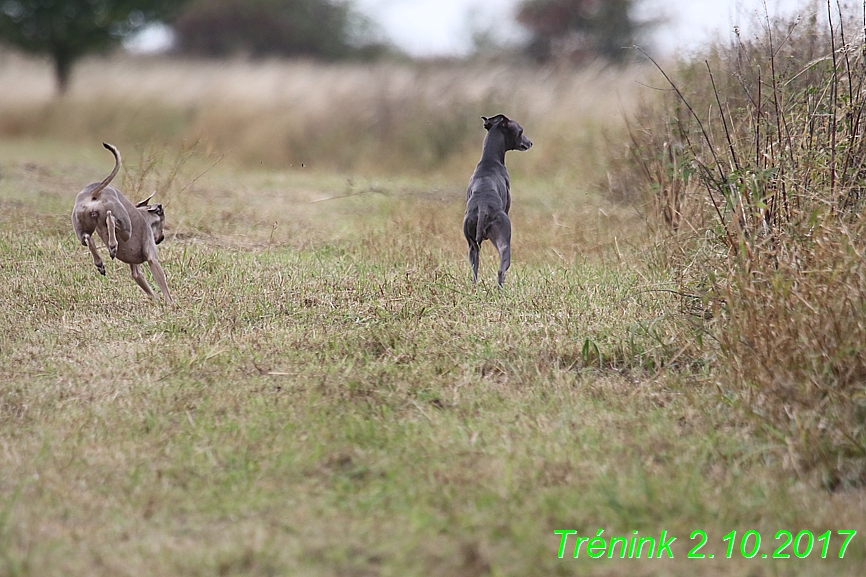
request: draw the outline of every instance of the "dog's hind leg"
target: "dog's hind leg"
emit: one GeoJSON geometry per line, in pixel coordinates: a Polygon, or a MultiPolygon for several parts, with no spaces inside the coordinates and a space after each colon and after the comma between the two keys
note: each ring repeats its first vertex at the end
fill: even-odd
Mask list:
{"type": "Polygon", "coordinates": [[[110,258],[115,259],[118,247],[118,242],[116,236],[117,219],[113,216],[111,211],[106,211],[106,224],[108,236],[108,241],[107,245],[110,258]]]}
{"type": "Polygon", "coordinates": [[[505,276],[506,272],[510,266],[511,256],[510,246],[511,234],[511,228],[510,221],[503,211],[502,212],[496,216],[490,227],[489,238],[496,248],[500,256],[500,264],[498,274],[498,283],[500,287],[504,284],[505,276]]]}
{"type": "Polygon", "coordinates": [[[128,214],[122,205],[118,205],[112,215],[115,222],[115,232],[120,241],[124,242],[128,242],[132,233],[132,228],[129,216],[128,214]]]}
{"type": "Polygon", "coordinates": [[[87,246],[92,254],[95,267],[103,277],[106,273],[103,261],[97,250],[95,242],[90,234],[84,233],[82,236],[82,243],[87,246]]]}
{"type": "Polygon", "coordinates": [[[139,264],[130,264],[131,274],[132,277],[139,286],[151,297],[155,299],[157,298],[147,281],[139,264]]]}
{"type": "Polygon", "coordinates": [[[478,212],[473,212],[468,209],[463,223],[464,235],[468,244],[468,256],[470,264],[472,268],[473,276],[473,283],[477,283],[479,263],[479,254],[480,250],[479,243],[476,239],[477,225],[479,216],[478,212]]]}
{"type": "Polygon", "coordinates": [[[474,240],[469,240],[469,246],[468,257],[472,268],[473,278],[473,283],[477,283],[479,264],[479,257],[480,249],[479,245],[474,242],[474,240]]]}

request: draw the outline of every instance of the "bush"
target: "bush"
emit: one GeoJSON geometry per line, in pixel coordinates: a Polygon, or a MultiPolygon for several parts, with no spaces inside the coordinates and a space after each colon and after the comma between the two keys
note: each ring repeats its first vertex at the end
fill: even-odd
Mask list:
{"type": "Polygon", "coordinates": [[[769,24],[760,40],[715,47],[705,58],[681,64],[669,95],[632,122],[631,171],[620,182],[642,181],[650,193],[650,220],[665,238],[666,260],[683,278],[683,292],[700,293],[715,320],[706,328],[719,344],[720,361],[714,368],[721,390],[762,431],[781,448],[786,461],[796,472],[817,474],[829,489],[866,482],[866,218],[863,214],[865,94],[860,88],[866,80],[863,47],[851,48],[845,33],[855,27],[835,14],[836,24],[825,29],[814,20],[769,24]]]}

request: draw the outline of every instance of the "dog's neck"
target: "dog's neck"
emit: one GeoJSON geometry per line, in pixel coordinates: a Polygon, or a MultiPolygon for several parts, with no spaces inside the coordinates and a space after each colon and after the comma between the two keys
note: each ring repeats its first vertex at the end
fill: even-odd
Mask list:
{"type": "Polygon", "coordinates": [[[484,140],[482,150],[482,155],[480,163],[489,162],[497,162],[504,166],[505,164],[505,156],[507,149],[505,141],[505,134],[497,127],[493,127],[488,132],[484,140]]]}

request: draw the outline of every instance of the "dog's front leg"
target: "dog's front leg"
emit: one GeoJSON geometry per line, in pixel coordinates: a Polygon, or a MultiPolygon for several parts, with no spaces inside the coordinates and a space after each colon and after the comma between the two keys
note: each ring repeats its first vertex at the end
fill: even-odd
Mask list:
{"type": "Polygon", "coordinates": [[[152,258],[147,261],[151,271],[165,299],[170,303],[174,302],[167,284],[164,272],[159,262],[156,258],[152,258]]]}
{"type": "Polygon", "coordinates": [[[131,272],[131,276],[140,287],[152,298],[156,299],[157,297],[148,283],[139,264],[130,264],[131,272]]]}
{"type": "Polygon", "coordinates": [[[116,220],[111,211],[106,211],[106,223],[108,235],[108,248],[110,256],[113,260],[116,256],[118,245],[116,234],[116,220]]]}
{"type": "Polygon", "coordinates": [[[104,276],[106,273],[103,261],[97,250],[95,242],[90,234],[84,233],[82,236],[82,243],[87,246],[92,254],[94,263],[100,274],[104,276]]]}

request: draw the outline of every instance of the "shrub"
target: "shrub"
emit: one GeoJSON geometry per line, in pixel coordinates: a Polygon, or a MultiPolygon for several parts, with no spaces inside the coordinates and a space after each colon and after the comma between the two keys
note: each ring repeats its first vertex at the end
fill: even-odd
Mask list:
{"type": "Polygon", "coordinates": [[[783,449],[785,461],[799,473],[817,474],[829,488],[866,482],[866,244],[863,196],[865,171],[863,142],[866,69],[862,44],[852,48],[847,32],[853,28],[844,14],[835,13],[825,28],[815,19],[768,23],[761,38],[716,47],[703,58],[681,64],[675,75],[665,75],[672,89],[667,96],[632,122],[631,181],[641,180],[650,192],[650,220],[665,238],[666,258],[683,280],[683,291],[700,293],[715,319],[708,329],[719,343],[720,361],[714,369],[721,389],[756,426],[783,449]]]}

